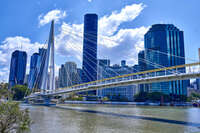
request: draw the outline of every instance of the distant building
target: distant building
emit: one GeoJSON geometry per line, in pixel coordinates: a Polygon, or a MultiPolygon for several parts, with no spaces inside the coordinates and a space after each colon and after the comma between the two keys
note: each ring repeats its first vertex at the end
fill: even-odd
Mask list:
{"type": "MultiPolygon", "coordinates": [[[[154,69],[162,67],[168,67],[172,66],[185,64],[185,58],[184,60],[185,55],[184,48],[184,40],[183,31],[181,31],[173,25],[171,24],[155,24],[157,25],[153,25],[145,35],[145,56],[146,64],[145,69],[148,70],[154,69]]],[[[180,95],[187,95],[187,87],[189,82],[190,81],[186,80],[179,81],[181,80],[177,81],[165,82],[160,83],[156,83],[148,84],[148,85],[146,89],[150,92],[160,92],[171,95],[171,96],[176,97],[180,95]]],[[[184,72],[186,68],[182,68],[178,70],[184,72]]],[[[159,74],[162,75],[161,71],[159,74]]]]}
{"type": "Polygon", "coordinates": [[[66,81],[67,83],[66,79],[67,80],[66,76],[67,78],[67,75],[64,65],[61,65],[60,70],[59,68],[59,72],[58,83],[60,88],[68,86],[65,84],[67,84],[66,81]]]}
{"type": "MultiPolygon", "coordinates": [[[[128,74],[133,73],[133,68],[126,65],[126,61],[121,61],[121,66],[116,64],[112,66],[110,66],[110,60],[104,60],[100,59],[102,60],[98,60],[98,80],[106,78],[114,77],[116,76],[128,74]]],[[[135,93],[136,89],[136,85],[129,85],[131,86],[114,87],[112,88],[100,89],[97,91],[97,95],[100,97],[107,97],[112,100],[115,101],[133,101],[133,97],[135,93]]]]}
{"type": "Polygon", "coordinates": [[[59,81],[57,75],[55,78],[55,89],[58,89],[59,87],[59,81]]]}
{"type": "Polygon", "coordinates": [[[81,68],[77,68],[78,79],[79,83],[82,83],[82,69],[81,68]]]}
{"type": "Polygon", "coordinates": [[[145,55],[145,51],[143,50],[144,51],[140,51],[138,55],[138,59],[139,71],[144,71],[146,67],[145,55]]]}
{"type": "Polygon", "coordinates": [[[17,50],[12,53],[12,54],[10,66],[9,82],[9,88],[13,87],[13,86],[18,84],[23,85],[24,83],[25,76],[26,72],[27,56],[26,52],[17,50]]]}
{"type": "Polygon", "coordinates": [[[27,85],[28,85],[29,79],[28,81],[29,77],[29,74],[27,74],[25,75],[24,84],[27,85]]]}
{"type": "Polygon", "coordinates": [[[121,66],[124,67],[126,67],[126,61],[124,60],[121,61],[121,66]]]}
{"type": "Polygon", "coordinates": [[[76,63],[72,62],[67,62],[65,63],[65,67],[67,78],[66,76],[67,80],[65,81],[67,81],[66,86],[71,86],[79,83],[78,78],[77,67],[76,63]]]}
{"type": "Polygon", "coordinates": [[[64,87],[73,86],[71,85],[79,84],[80,82],[80,78],[78,72],[76,63],[72,62],[66,62],[63,66],[62,64],[60,69],[59,70],[59,74],[58,81],[59,87],[62,87],[60,88],[64,87]]]}

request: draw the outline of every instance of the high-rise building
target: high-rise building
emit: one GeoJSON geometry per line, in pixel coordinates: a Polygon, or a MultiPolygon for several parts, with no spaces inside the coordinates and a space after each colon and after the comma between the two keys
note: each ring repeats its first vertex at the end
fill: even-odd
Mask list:
{"type": "Polygon", "coordinates": [[[29,78],[28,88],[31,89],[35,88],[37,89],[41,89],[42,74],[44,69],[45,58],[47,50],[48,49],[40,48],[39,51],[39,53],[34,53],[31,57],[30,67],[29,78]]]}
{"type": "Polygon", "coordinates": [[[146,67],[145,62],[145,51],[140,51],[138,54],[138,59],[139,71],[144,71],[145,69],[145,65],[146,67]]]}
{"type": "Polygon", "coordinates": [[[66,86],[71,86],[79,83],[78,80],[77,66],[76,63],[72,62],[66,62],[64,66],[66,71],[66,76],[67,74],[66,79],[67,82],[66,83],[66,86]]]}
{"type": "Polygon", "coordinates": [[[61,65],[61,68],[59,70],[59,74],[58,81],[59,87],[66,87],[74,85],[80,83],[80,79],[76,63],[72,62],[67,62],[63,65],[61,65]]]}
{"type": "Polygon", "coordinates": [[[41,88],[42,82],[42,77],[44,70],[45,62],[47,51],[48,50],[44,48],[40,48],[39,51],[39,58],[37,64],[37,69],[38,69],[36,81],[35,86],[35,88],[39,89],[43,89],[41,88]]]}
{"type": "Polygon", "coordinates": [[[78,78],[79,83],[82,83],[82,69],[81,68],[77,68],[78,78]]]}
{"type": "Polygon", "coordinates": [[[124,60],[121,61],[121,66],[124,67],[126,66],[126,61],[124,60]]]}
{"type": "Polygon", "coordinates": [[[60,69],[59,70],[59,78],[58,76],[59,87],[62,87],[60,88],[65,87],[66,87],[66,81],[67,83],[66,78],[67,80],[66,76],[67,77],[66,71],[64,65],[61,65],[60,69]]]}
{"type": "Polygon", "coordinates": [[[18,84],[23,85],[24,83],[25,76],[26,72],[27,56],[26,52],[17,50],[12,53],[12,54],[10,66],[9,82],[9,88],[13,87],[13,86],[18,84]]]}
{"type": "MultiPolygon", "coordinates": [[[[185,64],[184,40],[183,31],[180,31],[178,28],[171,24],[154,24],[145,35],[145,56],[146,64],[145,69],[148,70],[154,69],[162,67],[168,67],[172,66],[185,64]]],[[[146,90],[150,92],[161,92],[167,94],[169,94],[175,97],[181,95],[187,95],[187,90],[188,80],[179,80],[177,81],[165,82],[159,83],[155,83],[149,84],[146,90]]],[[[178,71],[185,72],[185,68],[182,68],[177,70],[180,70],[178,71]]],[[[162,74],[162,72],[161,72],[157,74],[162,74]]]]}
{"type": "Polygon", "coordinates": [[[36,80],[38,72],[37,74],[37,66],[39,57],[40,57],[38,53],[34,53],[31,57],[30,68],[29,77],[29,81],[28,88],[31,89],[34,87],[35,80],[36,80]]]}
{"type": "Polygon", "coordinates": [[[82,81],[84,82],[88,82],[97,80],[97,41],[98,23],[98,16],[95,14],[86,14],[84,17],[84,32],[83,49],[83,58],[82,71],[83,69],[82,77],[82,81]]]}

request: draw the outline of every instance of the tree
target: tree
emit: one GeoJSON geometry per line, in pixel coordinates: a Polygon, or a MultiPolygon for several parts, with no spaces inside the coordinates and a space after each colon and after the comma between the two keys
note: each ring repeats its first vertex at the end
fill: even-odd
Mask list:
{"type": "Polygon", "coordinates": [[[21,85],[17,85],[15,86],[11,89],[13,93],[13,99],[16,100],[23,100],[24,96],[29,94],[30,92],[30,90],[26,87],[28,86],[21,85]]]}
{"type": "Polygon", "coordinates": [[[7,89],[0,89],[0,100],[1,98],[12,99],[12,93],[7,89]]]}
{"type": "Polygon", "coordinates": [[[31,120],[29,116],[29,111],[27,109],[23,110],[20,110],[19,103],[13,102],[5,102],[7,103],[2,102],[1,104],[0,102],[0,133],[9,133],[11,132],[22,133],[29,130],[29,128],[31,124],[31,120]]]}
{"type": "Polygon", "coordinates": [[[2,83],[4,82],[0,83],[0,89],[8,89],[8,83],[2,83]]]}

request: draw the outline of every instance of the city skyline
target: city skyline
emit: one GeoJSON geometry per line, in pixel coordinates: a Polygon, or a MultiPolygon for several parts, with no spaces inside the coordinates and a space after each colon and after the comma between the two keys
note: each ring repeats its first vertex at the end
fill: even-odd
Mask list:
{"type": "MultiPolygon", "coordinates": [[[[6,35],[9,37],[0,37],[5,39],[1,40],[0,50],[1,50],[0,78],[1,82],[3,78],[6,82],[8,78],[7,75],[9,68],[9,61],[11,56],[11,52],[21,47],[27,51],[28,55],[28,60],[27,71],[29,71],[30,58],[30,54],[32,54],[38,50],[38,48],[43,46],[42,43],[44,43],[48,36],[46,33],[48,32],[47,28],[49,27],[49,19],[55,19],[56,23],[56,28],[59,30],[56,30],[56,53],[57,51],[56,60],[56,68],[58,74],[58,67],[62,64],[67,61],[73,61],[77,63],[80,68],[81,64],[81,59],[82,55],[80,54],[81,48],[83,44],[81,40],[83,40],[82,36],[83,28],[83,14],[76,15],[73,17],[77,17],[80,19],[72,19],[69,12],[68,14],[68,9],[63,7],[59,9],[55,7],[55,9],[49,9],[43,13],[36,15],[40,18],[36,19],[37,23],[34,29],[43,34],[44,35],[34,39],[34,35],[25,35],[26,37],[21,36],[20,33],[27,30],[18,30],[22,32],[16,32],[16,35],[6,35]],[[78,33],[78,35],[74,35],[78,41],[74,42],[73,38],[71,43],[66,40],[70,38],[68,31],[73,32],[72,33],[76,32],[80,33],[80,38],[78,33]],[[78,50],[73,50],[71,46],[74,46],[75,43],[78,50]],[[70,18],[70,20],[67,19],[70,18]]],[[[99,23],[100,29],[104,29],[108,31],[104,31],[100,30],[100,33],[98,42],[98,46],[100,50],[98,51],[98,58],[106,58],[110,59],[113,64],[119,63],[123,59],[127,60],[128,64],[132,65],[137,63],[137,55],[144,45],[143,36],[151,25],[157,23],[162,23],[159,19],[152,22],[148,24],[138,26],[138,19],[147,19],[146,17],[142,18],[141,17],[148,13],[144,10],[149,10],[153,7],[150,3],[141,1],[142,2],[138,2],[132,1],[130,2],[124,2],[118,3],[114,6],[110,10],[105,13],[93,10],[89,8],[88,11],[84,11],[84,14],[91,12],[96,13],[100,16],[99,19],[99,23]],[[113,58],[126,53],[123,52],[127,52],[127,55],[119,58],[113,58]],[[119,20],[114,20],[113,15],[119,16],[119,20]],[[131,47],[131,52],[126,50],[131,47]],[[121,38],[122,42],[117,43],[121,38]],[[129,18],[125,16],[129,13],[129,18]],[[123,49],[119,52],[115,52],[120,50],[118,49],[123,49]],[[107,29],[111,27],[110,26],[114,27],[111,29],[107,29]],[[113,40],[115,41],[109,41],[109,39],[113,40]],[[100,53],[103,55],[99,55],[100,53]],[[101,56],[104,55],[104,57],[101,56]]],[[[198,60],[197,55],[198,57],[197,50],[198,44],[194,45],[194,49],[188,49],[189,45],[188,44],[189,39],[187,27],[183,26],[178,20],[175,24],[176,26],[185,32],[186,57],[198,60]],[[187,56],[191,54],[194,56],[187,56]],[[193,50],[193,52],[187,52],[193,50]]],[[[98,4],[94,1],[90,2],[85,1],[86,4],[92,4],[90,5],[98,4]]],[[[170,21],[169,14],[163,16],[168,16],[168,20],[170,21]]],[[[162,21],[165,23],[168,23],[166,17],[166,21],[162,21]]],[[[72,15],[75,12],[71,12],[72,15]]],[[[42,5],[42,2],[39,4],[42,5]]],[[[190,3],[194,3],[194,1],[190,3]]],[[[177,5],[177,3],[174,4],[177,5]]]]}

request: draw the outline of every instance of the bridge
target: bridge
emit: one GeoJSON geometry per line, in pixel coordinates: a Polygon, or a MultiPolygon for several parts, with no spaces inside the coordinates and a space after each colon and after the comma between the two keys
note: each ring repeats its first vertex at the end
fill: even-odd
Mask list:
{"type": "Polygon", "coordinates": [[[72,86],[63,88],[55,89],[55,74],[54,53],[54,22],[52,21],[51,27],[48,44],[47,51],[47,52],[44,58],[44,67],[42,76],[41,81],[42,79],[42,88],[39,92],[34,92],[34,88],[30,95],[25,97],[25,99],[32,99],[40,97],[44,97],[45,98],[55,96],[62,94],[72,93],[77,92],[82,92],[91,90],[95,90],[114,87],[133,85],[144,84],[169,81],[182,80],[191,79],[200,77],[200,62],[198,62],[169,67],[164,67],[152,70],[145,71],[133,73],[103,79],[86,83],[74,85],[72,86]],[[49,77],[49,82],[47,81],[47,77],[49,77]]]}

